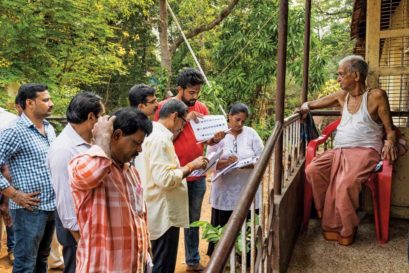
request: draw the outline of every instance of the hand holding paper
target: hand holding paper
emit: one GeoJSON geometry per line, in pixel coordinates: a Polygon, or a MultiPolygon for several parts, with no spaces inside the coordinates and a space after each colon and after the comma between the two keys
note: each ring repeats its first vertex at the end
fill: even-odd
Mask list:
{"type": "Polygon", "coordinates": [[[216,180],[218,178],[223,175],[225,175],[236,169],[242,168],[241,169],[245,168],[249,166],[253,166],[257,161],[258,158],[256,157],[251,157],[249,158],[243,159],[232,164],[228,166],[222,170],[218,172],[216,176],[213,177],[212,182],[216,180]]]}
{"type": "Polygon", "coordinates": [[[219,151],[214,153],[210,155],[209,156],[208,163],[206,167],[193,171],[189,176],[189,177],[193,177],[202,176],[211,168],[216,165],[217,161],[219,160],[221,156],[223,151],[221,150],[219,151]]]}
{"type": "Polygon", "coordinates": [[[201,143],[211,139],[215,136],[216,133],[222,132],[226,132],[229,130],[227,125],[227,121],[223,115],[208,115],[198,119],[197,124],[194,120],[190,120],[190,124],[193,130],[197,142],[201,143]]]}
{"type": "Polygon", "coordinates": [[[193,122],[198,123],[200,118],[203,118],[204,116],[203,114],[195,111],[191,111],[193,112],[189,112],[186,118],[189,121],[195,121],[193,122]]]}

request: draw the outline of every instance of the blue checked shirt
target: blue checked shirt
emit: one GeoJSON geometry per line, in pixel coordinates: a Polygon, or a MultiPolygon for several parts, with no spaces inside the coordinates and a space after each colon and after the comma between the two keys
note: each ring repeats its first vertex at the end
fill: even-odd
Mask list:
{"type": "MultiPolygon", "coordinates": [[[[46,136],[41,134],[29,118],[23,114],[16,124],[4,130],[0,135],[0,167],[8,163],[13,187],[25,193],[42,192],[37,196],[40,200],[39,206],[34,208],[40,210],[51,211],[55,210],[55,195],[52,187],[50,175],[47,165],[46,160],[47,153],[51,143],[55,138],[55,131],[51,124],[44,120],[46,136]]],[[[4,190],[11,185],[0,172],[0,190],[4,190]]],[[[10,199],[10,209],[15,209],[22,208],[10,199]]]]}

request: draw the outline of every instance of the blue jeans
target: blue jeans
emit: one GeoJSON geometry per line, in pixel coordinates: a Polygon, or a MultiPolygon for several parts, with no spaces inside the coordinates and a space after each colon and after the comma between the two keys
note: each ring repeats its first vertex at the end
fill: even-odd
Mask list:
{"type": "Polygon", "coordinates": [[[50,253],[52,237],[55,228],[54,211],[33,210],[33,212],[23,209],[14,209],[10,211],[14,227],[15,242],[14,253],[15,259],[12,273],[47,273],[47,260],[50,253]]]}
{"type": "Polygon", "coordinates": [[[9,252],[13,252],[14,247],[15,243],[14,234],[13,226],[9,226],[11,227],[6,227],[7,241],[7,251],[9,252]]]}
{"type": "MultiPolygon", "coordinates": [[[[205,177],[203,177],[198,180],[189,182],[187,182],[188,189],[189,205],[189,223],[197,221],[200,219],[201,210],[203,198],[206,190],[206,184],[205,177]]],[[[185,260],[187,265],[194,265],[199,263],[200,257],[198,249],[199,245],[199,228],[184,228],[185,252],[185,260]]]]}

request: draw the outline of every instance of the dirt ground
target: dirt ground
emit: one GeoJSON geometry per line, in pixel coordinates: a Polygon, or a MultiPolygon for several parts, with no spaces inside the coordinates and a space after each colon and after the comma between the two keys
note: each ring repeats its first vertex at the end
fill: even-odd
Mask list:
{"type": "MultiPolygon", "coordinates": [[[[1,241],[0,262],[0,273],[12,273],[12,267],[9,262],[7,255],[6,245],[5,238],[5,233],[1,241]]],[[[177,263],[175,272],[178,273],[186,272],[185,269],[186,266],[184,256],[184,245],[183,230],[181,230],[179,243],[179,247],[177,263]]],[[[210,221],[210,216],[211,210],[209,202],[210,184],[211,183],[207,183],[207,189],[205,197],[203,202],[202,209],[202,213],[201,220],[210,221]]],[[[206,265],[209,259],[206,254],[207,248],[207,242],[200,240],[200,251],[201,261],[202,265],[206,265]]],[[[50,273],[62,272],[62,270],[49,270],[50,273]]]]}

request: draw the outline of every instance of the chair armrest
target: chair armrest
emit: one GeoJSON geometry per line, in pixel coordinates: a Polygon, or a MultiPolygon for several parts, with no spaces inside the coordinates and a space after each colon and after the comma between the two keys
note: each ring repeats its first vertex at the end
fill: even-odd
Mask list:
{"type": "Polygon", "coordinates": [[[316,155],[316,151],[317,151],[319,145],[325,143],[328,139],[331,134],[335,131],[340,122],[340,119],[336,119],[338,120],[332,122],[327,126],[323,129],[322,133],[324,133],[322,135],[315,139],[310,141],[308,144],[306,154],[306,166],[309,164],[316,155]]]}

